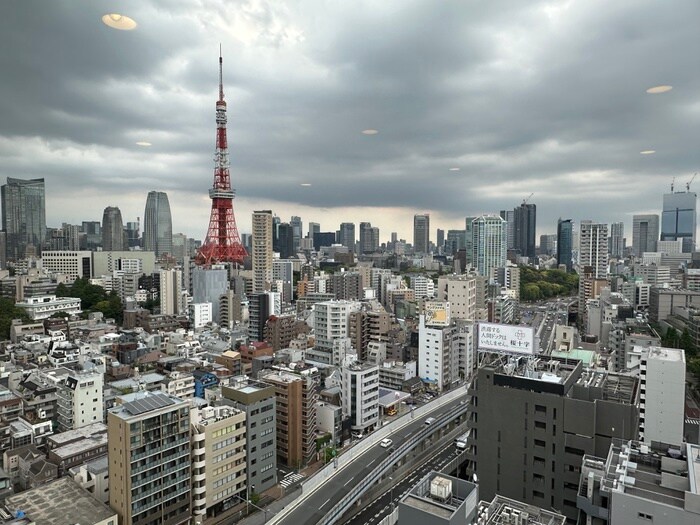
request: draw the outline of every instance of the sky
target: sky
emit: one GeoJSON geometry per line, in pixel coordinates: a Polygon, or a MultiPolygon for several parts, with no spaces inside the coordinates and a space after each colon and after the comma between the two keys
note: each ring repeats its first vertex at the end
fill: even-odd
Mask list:
{"type": "MultiPolygon", "coordinates": [[[[223,52],[232,184],[238,193],[233,205],[240,232],[250,233],[252,210],[270,209],[287,222],[292,214],[321,224],[321,231],[335,231],[341,222],[371,221],[384,243],[393,231],[412,243],[413,214],[430,213],[433,242],[436,228],[464,229],[464,217],[516,207],[525,199],[537,205],[537,234],[555,233],[558,217],[625,223],[629,245],[633,213],[660,213],[662,196],[672,186],[681,191],[700,168],[700,5],[696,0],[536,1],[508,0],[324,0],[267,1],[201,0],[7,0],[0,3],[0,177],[45,178],[47,225],[99,220],[106,206],[119,206],[125,221],[142,220],[148,190],[167,191],[173,216],[173,231],[204,239],[212,205],[207,193],[213,182],[219,43],[223,52]],[[131,32],[110,28],[101,21],[106,13],[126,14],[138,24],[131,32]],[[670,84],[671,91],[649,95],[647,88],[670,84]]],[[[690,187],[700,191],[700,177],[690,187]]]]}

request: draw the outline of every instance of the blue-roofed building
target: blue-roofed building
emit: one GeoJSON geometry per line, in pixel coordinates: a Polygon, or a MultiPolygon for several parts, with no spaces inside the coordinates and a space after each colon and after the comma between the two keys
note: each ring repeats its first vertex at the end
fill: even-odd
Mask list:
{"type": "Polygon", "coordinates": [[[213,373],[201,370],[193,370],[192,374],[195,380],[195,397],[198,397],[204,399],[205,395],[205,389],[213,387],[219,385],[219,378],[213,373]]]}

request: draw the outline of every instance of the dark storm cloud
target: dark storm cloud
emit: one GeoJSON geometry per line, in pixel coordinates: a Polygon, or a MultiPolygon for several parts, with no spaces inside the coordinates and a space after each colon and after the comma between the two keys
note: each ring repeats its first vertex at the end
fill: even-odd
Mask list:
{"type": "MultiPolygon", "coordinates": [[[[211,183],[218,42],[223,42],[233,182],[245,207],[402,208],[439,214],[453,228],[467,215],[513,207],[533,191],[541,231],[552,231],[557,216],[629,221],[631,212],[657,210],[673,176],[687,181],[700,164],[697,141],[700,118],[700,40],[696,28],[700,7],[694,1],[660,2],[378,2],[120,2],[117,8],[98,1],[4,2],[0,7],[0,176],[45,176],[50,194],[65,199],[80,186],[104,206],[115,191],[144,203],[147,190],[155,188],[178,194],[188,216],[196,214],[201,225],[182,220],[198,236],[206,223],[206,190],[211,183]],[[134,32],[119,32],[105,27],[99,18],[112,8],[133,17],[140,24],[134,32]],[[673,83],[673,92],[652,96],[643,91],[649,86],[673,83]],[[154,145],[140,150],[133,144],[142,139],[154,145]],[[361,135],[366,127],[380,130],[376,136],[361,135]],[[656,149],[656,155],[640,156],[643,149],[656,149]]],[[[394,228],[409,231],[411,224],[394,228]]]]}

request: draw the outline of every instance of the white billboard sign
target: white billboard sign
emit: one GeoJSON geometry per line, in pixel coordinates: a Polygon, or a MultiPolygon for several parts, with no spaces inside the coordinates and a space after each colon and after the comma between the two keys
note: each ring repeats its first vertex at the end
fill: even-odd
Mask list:
{"type": "Polygon", "coordinates": [[[537,351],[535,345],[535,335],[533,327],[490,323],[479,323],[478,330],[478,344],[477,348],[482,351],[496,351],[525,354],[533,354],[537,351]]]}

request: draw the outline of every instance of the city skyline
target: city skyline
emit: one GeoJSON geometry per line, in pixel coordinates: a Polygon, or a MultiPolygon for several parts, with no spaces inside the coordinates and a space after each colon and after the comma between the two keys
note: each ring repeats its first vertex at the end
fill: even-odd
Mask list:
{"type": "Polygon", "coordinates": [[[14,50],[1,57],[7,80],[1,88],[0,178],[45,179],[47,226],[98,220],[107,206],[119,206],[125,223],[142,216],[144,199],[150,189],[169,193],[174,230],[202,240],[206,234],[215,137],[214,124],[219,40],[225,56],[232,186],[237,190],[236,213],[241,232],[251,232],[252,210],[265,208],[286,219],[294,214],[321,224],[321,231],[335,231],[341,222],[372,222],[385,242],[393,231],[410,241],[413,215],[430,212],[433,229],[460,229],[465,217],[516,207],[530,192],[538,209],[538,234],[555,232],[558,217],[609,223],[623,221],[631,233],[633,214],[661,213],[661,197],[676,176],[677,190],[698,170],[698,153],[694,143],[700,82],[694,22],[700,14],[698,4],[682,1],[663,11],[654,2],[606,4],[529,4],[525,7],[505,2],[476,7],[422,2],[327,6],[304,2],[294,6],[255,2],[243,5],[223,4],[194,10],[151,2],[123,2],[118,9],[139,24],[134,31],[115,31],[100,22],[105,7],[86,2],[36,4],[31,1],[4,5],[0,36],[4,48],[14,50]],[[647,94],[644,90],[664,83],[674,87],[664,94],[647,94]],[[60,37],[62,46],[49,45],[60,37]]]}

